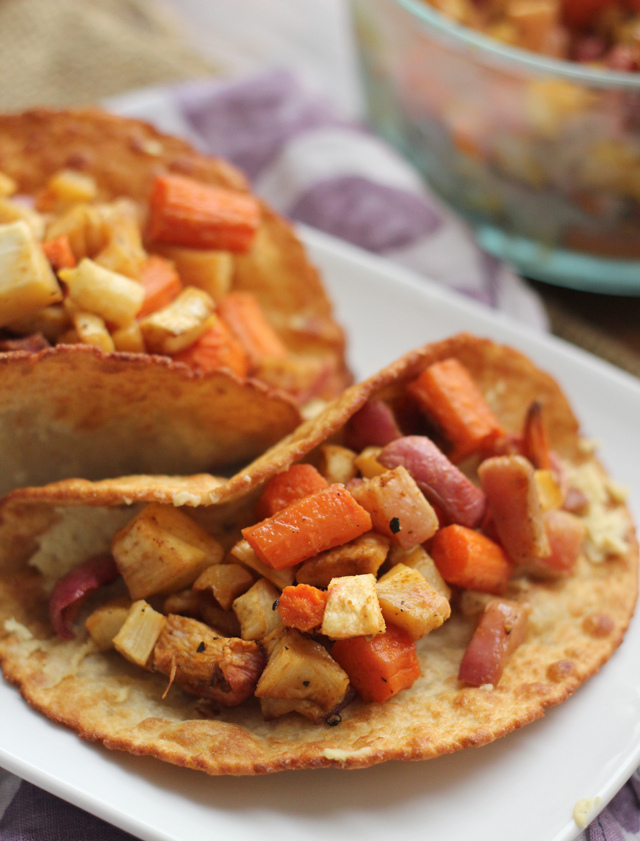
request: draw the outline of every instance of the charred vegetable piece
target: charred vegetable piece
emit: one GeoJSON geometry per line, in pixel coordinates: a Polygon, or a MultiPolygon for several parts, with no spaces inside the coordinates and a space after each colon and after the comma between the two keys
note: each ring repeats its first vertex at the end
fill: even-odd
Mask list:
{"type": "Polygon", "coordinates": [[[494,599],[488,603],[471,640],[463,656],[458,676],[461,681],[476,686],[488,684],[497,685],[502,675],[507,658],[523,641],[526,636],[529,610],[525,605],[505,600],[494,599]]]}
{"type": "Polygon", "coordinates": [[[242,530],[242,534],[261,561],[275,569],[281,569],[295,565],[319,553],[356,538],[371,528],[371,519],[368,513],[358,504],[350,493],[341,485],[333,485],[325,489],[295,502],[274,516],[242,530]]]}
{"type": "Polygon", "coordinates": [[[431,364],[408,386],[408,390],[416,399],[423,410],[442,430],[453,448],[451,460],[458,461],[473,453],[485,450],[504,433],[501,425],[489,407],[482,393],[463,364],[453,357],[431,364]]]}
{"type": "Polygon", "coordinates": [[[150,200],[149,238],[153,241],[195,248],[212,249],[240,252],[246,252],[250,247],[260,222],[260,208],[255,198],[250,195],[210,185],[203,184],[184,176],[175,174],[164,174],[155,178],[150,200]]]}
{"type": "Polygon", "coordinates": [[[208,626],[194,619],[170,614],[155,647],[153,663],[154,669],[172,678],[175,683],[186,692],[212,700],[225,706],[237,706],[252,695],[264,666],[264,654],[257,643],[236,638],[220,636],[208,626]]]}
{"type": "Polygon", "coordinates": [[[299,583],[304,583],[323,588],[327,587],[332,579],[343,576],[365,574],[369,573],[375,575],[385,560],[389,551],[389,540],[375,532],[368,532],[354,540],[317,555],[302,564],[296,571],[296,578],[299,583]]]}
{"type": "Polygon", "coordinates": [[[512,573],[512,565],[503,549],[496,543],[480,532],[455,524],[439,529],[431,545],[431,554],[440,573],[448,584],[499,595],[505,592],[512,573]]]}
{"type": "Polygon", "coordinates": [[[363,636],[336,641],[332,649],[332,655],[348,675],[352,686],[365,702],[385,702],[402,690],[411,687],[421,673],[414,641],[407,632],[390,624],[385,632],[369,639],[363,636]]]}
{"type": "Polygon", "coordinates": [[[51,623],[57,635],[64,639],[74,639],[75,635],[71,626],[78,609],[86,597],[101,587],[114,582],[121,575],[112,555],[99,555],[89,559],[58,580],[51,594],[49,601],[49,612],[51,623]]]}
{"type": "Polygon", "coordinates": [[[479,489],[425,436],[406,436],[395,441],[383,448],[377,459],[388,468],[404,466],[413,477],[420,489],[431,503],[442,512],[448,523],[456,523],[472,528],[479,526],[483,519],[486,508],[486,498],[483,491],[479,489]]]}

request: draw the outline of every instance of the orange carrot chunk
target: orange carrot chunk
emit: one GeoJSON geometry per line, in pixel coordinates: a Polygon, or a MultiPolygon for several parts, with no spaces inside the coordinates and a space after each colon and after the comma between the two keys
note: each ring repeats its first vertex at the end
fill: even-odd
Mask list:
{"type": "Polygon", "coordinates": [[[145,291],[145,295],[142,306],[137,315],[138,320],[152,313],[167,306],[181,293],[183,287],[179,276],[172,262],[158,255],[150,255],[142,264],[140,272],[140,279],[145,291]]]}
{"type": "Polygon", "coordinates": [[[440,529],[434,536],[431,546],[431,555],[440,573],[448,584],[499,595],[505,592],[511,575],[512,566],[504,550],[496,543],[481,533],[457,524],[453,524],[440,529]]]}
{"type": "Polygon", "coordinates": [[[277,609],[285,626],[309,633],[321,626],[328,595],[326,591],[307,584],[298,584],[294,586],[288,586],[284,588],[278,600],[278,605],[277,609]]]}
{"type": "Polygon", "coordinates": [[[278,474],[270,479],[263,491],[256,507],[256,517],[261,520],[271,517],[292,503],[304,497],[324,489],[328,487],[328,483],[315,467],[309,464],[295,464],[283,473],[278,474]]]}
{"type": "Polygon", "coordinates": [[[43,242],[42,247],[45,255],[54,271],[66,268],[74,268],[76,265],[76,259],[71,248],[69,237],[65,234],[43,242]]]}
{"type": "Polygon", "coordinates": [[[408,387],[409,391],[418,402],[422,410],[436,421],[453,447],[452,460],[458,461],[470,454],[486,448],[500,436],[504,434],[504,430],[486,402],[481,392],[464,366],[456,358],[449,358],[433,364],[426,368],[408,387]]]}
{"type": "Polygon", "coordinates": [[[218,313],[241,343],[254,366],[266,359],[283,359],[287,357],[288,352],[286,347],[266,318],[255,296],[248,292],[237,291],[229,293],[218,302],[218,313]]]}
{"type": "Polygon", "coordinates": [[[211,326],[191,345],[173,356],[174,361],[183,362],[199,373],[206,373],[214,370],[227,369],[243,378],[247,376],[249,371],[249,362],[243,348],[221,319],[215,316],[211,317],[211,326]]]}
{"type": "Polygon", "coordinates": [[[153,241],[195,248],[241,252],[245,252],[250,248],[260,221],[260,210],[258,202],[251,195],[201,183],[185,176],[174,174],[164,174],[156,177],[151,193],[150,202],[149,238],[153,241]]]}
{"type": "Polygon", "coordinates": [[[386,631],[371,638],[360,636],[336,641],[331,652],[332,656],[348,675],[352,686],[365,702],[384,702],[402,690],[410,687],[421,674],[415,643],[406,631],[396,626],[388,624],[386,631]]]}
{"type": "Polygon", "coordinates": [[[343,485],[333,484],[327,488],[297,501],[275,515],[255,525],[243,529],[242,534],[261,561],[274,569],[282,569],[293,566],[321,552],[350,541],[371,529],[371,517],[356,501],[343,485]]]}

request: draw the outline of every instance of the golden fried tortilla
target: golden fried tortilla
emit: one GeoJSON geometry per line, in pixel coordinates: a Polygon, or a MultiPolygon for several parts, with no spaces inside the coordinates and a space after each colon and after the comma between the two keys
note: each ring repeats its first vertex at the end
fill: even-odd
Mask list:
{"type": "MultiPolygon", "coordinates": [[[[345,359],[345,341],[320,278],[289,223],[261,203],[261,223],[250,251],[234,256],[233,290],[250,291],[284,344],[308,369],[309,383],[300,374],[288,390],[287,371],[274,370],[259,382],[239,378],[227,370],[195,374],[184,364],[145,354],[101,353],[83,345],[58,345],[41,353],[19,350],[0,353],[0,442],[8,463],[0,481],[0,494],[22,485],[33,485],[74,476],[98,479],[128,473],[220,471],[252,459],[300,423],[299,404],[308,386],[313,396],[330,400],[352,381],[345,359]]],[[[246,179],[230,164],[198,153],[182,140],[161,134],[148,124],[111,115],[98,109],[56,111],[39,109],[19,114],[0,115],[0,172],[17,182],[18,193],[32,197],[45,188],[49,177],[68,169],[91,175],[98,187],[98,203],[124,197],[146,204],[155,174],[166,172],[184,174],[204,183],[246,193],[246,179]]]]}
{"type": "MultiPolygon", "coordinates": [[[[517,351],[465,335],[413,352],[360,385],[350,389],[324,413],[226,484],[209,477],[146,480],[142,477],[95,483],[67,481],[43,488],[18,490],[2,502],[0,534],[0,656],[4,673],[35,709],[77,731],[84,739],[214,774],[260,774],[282,770],[326,767],[361,768],[392,759],[426,760],[467,747],[483,745],[544,715],[546,709],[565,700],[607,660],[622,641],[637,598],[638,547],[631,518],[620,495],[579,435],[578,423],[558,385],[517,351]],[[265,479],[304,457],[313,460],[315,448],[331,437],[337,441],[348,419],[370,396],[394,397],[427,363],[452,356],[463,360],[507,431],[517,431],[532,398],[544,400],[553,447],[570,470],[586,470],[614,529],[605,543],[618,548],[594,562],[582,553],[574,576],[552,582],[514,578],[505,597],[531,605],[527,638],[511,656],[497,686],[470,687],[457,681],[458,667],[477,621],[472,611],[454,608],[451,618],[417,643],[422,675],[413,685],[383,704],[355,701],[343,709],[337,725],[315,724],[294,714],[265,722],[255,699],[233,709],[217,708],[172,687],[163,701],[168,678],[130,665],[117,654],[97,652],[80,627],[76,641],[62,641],[53,637],[47,613],[47,593],[53,579],[89,555],[108,548],[110,536],[133,514],[129,504],[171,498],[178,504],[195,505],[199,497],[216,503],[194,508],[194,515],[213,532],[233,540],[233,531],[251,515],[252,501],[265,479]]],[[[587,521],[597,539],[598,524],[587,521]]]]}

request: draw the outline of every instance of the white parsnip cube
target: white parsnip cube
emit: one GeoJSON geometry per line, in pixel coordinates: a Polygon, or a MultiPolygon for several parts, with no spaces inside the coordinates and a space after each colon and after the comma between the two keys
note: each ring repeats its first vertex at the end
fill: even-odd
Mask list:
{"type": "Polygon", "coordinates": [[[281,590],[285,587],[293,584],[295,579],[295,569],[291,567],[279,570],[273,569],[259,560],[255,553],[246,540],[243,539],[234,545],[230,551],[230,558],[236,560],[253,571],[259,576],[267,579],[281,590]]]}
{"type": "Polygon", "coordinates": [[[143,246],[140,226],[135,209],[126,202],[115,202],[104,211],[104,228],[106,244],[94,257],[95,262],[103,267],[133,279],[139,279],[141,268],[147,256],[143,246]]]}
{"type": "Polygon", "coordinates": [[[233,563],[217,564],[207,568],[193,584],[194,591],[210,591],[218,603],[225,610],[230,609],[234,600],[248,590],[256,582],[254,577],[243,565],[233,563]]]}
{"type": "Polygon", "coordinates": [[[371,574],[345,576],[333,579],[329,584],[327,603],[324,612],[321,633],[333,640],[342,639],[358,636],[374,635],[385,631],[386,625],[377,597],[375,576],[371,574]]]}
{"type": "Polygon", "coordinates": [[[230,291],[233,274],[233,258],[230,252],[186,248],[174,246],[156,245],[153,250],[173,262],[183,285],[195,287],[208,293],[214,301],[218,301],[230,291]]]}
{"type": "Polygon", "coordinates": [[[260,640],[281,626],[282,621],[275,605],[279,595],[277,588],[266,579],[261,578],[248,590],[233,601],[233,610],[240,622],[242,639],[249,640],[260,640]]]}
{"type": "Polygon", "coordinates": [[[77,333],[81,343],[95,346],[106,352],[113,352],[115,348],[114,342],[106,326],[104,321],[100,316],[84,312],[78,312],[73,317],[73,326],[77,333]]]}
{"type": "Polygon", "coordinates": [[[325,444],[320,449],[320,454],[318,468],[320,473],[322,474],[329,484],[339,483],[346,484],[357,475],[357,471],[354,461],[356,457],[356,453],[352,450],[338,445],[330,444],[325,444]]]}
{"type": "Polygon", "coordinates": [[[62,300],[62,291],[39,244],[28,226],[23,220],[0,226],[0,327],[29,316],[43,308],[62,300]]]}
{"type": "Polygon", "coordinates": [[[451,598],[451,589],[445,581],[436,566],[434,561],[423,546],[420,545],[408,550],[404,550],[400,547],[395,546],[391,548],[389,555],[389,563],[393,566],[400,563],[418,571],[434,589],[442,595],[449,601],[451,598]]]}
{"type": "Polygon", "coordinates": [[[8,224],[19,221],[25,222],[38,242],[43,240],[45,228],[45,222],[44,217],[33,208],[10,199],[0,197],[0,224],[8,224]]]}
{"type": "Polygon", "coordinates": [[[166,617],[152,608],[146,601],[140,600],[133,603],[123,624],[113,640],[113,645],[116,650],[129,661],[142,667],[146,666],[153,652],[154,647],[166,623],[166,617]]]}
{"type": "Polygon", "coordinates": [[[84,257],[76,267],[60,270],[59,276],[67,286],[70,300],[80,309],[100,316],[106,322],[121,326],[125,326],[133,320],[140,309],[144,299],[144,289],[140,283],[96,264],[93,260],[84,257]]]}
{"type": "Polygon", "coordinates": [[[115,599],[95,609],[86,619],[85,626],[92,639],[101,650],[105,651],[113,648],[113,641],[127,618],[131,605],[130,601],[126,599],[115,599]]]}
{"type": "Polygon", "coordinates": [[[341,545],[321,553],[301,564],[296,573],[297,583],[303,583],[325,589],[333,578],[370,573],[376,575],[378,570],[385,560],[389,551],[389,539],[374,532],[368,532],[348,543],[341,545]]]}
{"type": "Polygon", "coordinates": [[[418,571],[400,563],[396,565],[378,580],[376,587],[379,602],[385,621],[403,628],[415,640],[419,639],[442,624],[450,615],[450,606],[448,600],[434,589],[418,571]]]}
{"type": "Polygon", "coordinates": [[[191,585],[206,567],[221,561],[224,554],[223,546],[180,509],[156,503],[150,503],[132,520],[115,534],[112,543],[112,553],[131,595],[132,599],[146,598],[152,595],[177,592],[191,585]]]}
{"type": "Polygon", "coordinates": [[[323,646],[293,629],[287,629],[271,649],[267,664],[258,682],[255,692],[256,697],[260,698],[263,713],[266,719],[272,719],[293,711],[297,712],[314,721],[320,721],[337,708],[343,700],[349,685],[349,678],[323,646]]]}
{"type": "Polygon", "coordinates": [[[211,323],[209,319],[213,313],[215,305],[210,295],[204,291],[188,286],[167,306],[150,314],[141,320],[140,325],[148,352],[169,355],[177,353],[194,343],[209,327],[211,323]]]}

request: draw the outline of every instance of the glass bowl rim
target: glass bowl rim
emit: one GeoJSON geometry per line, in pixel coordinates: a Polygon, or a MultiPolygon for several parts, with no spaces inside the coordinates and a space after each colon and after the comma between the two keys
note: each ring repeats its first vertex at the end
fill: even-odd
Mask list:
{"type": "Polygon", "coordinates": [[[567,79],[596,87],[636,90],[640,90],[640,72],[631,73],[603,69],[589,68],[571,62],[540,55],[520,48],[509,46],[452,20],[432,7],[424,0],[391,0],[419,20],[420,24],[425,24],[440,34],[447,37],[472,58],[477,54],[484,54],[489,60],[497,60],[502,64],[507,63],[535,73],[550,73],[567,79]]]}

